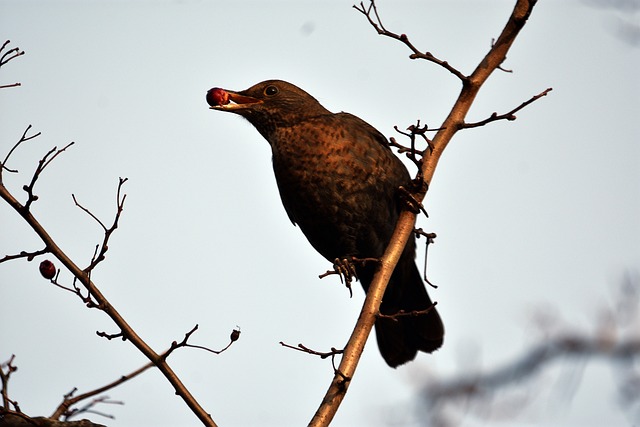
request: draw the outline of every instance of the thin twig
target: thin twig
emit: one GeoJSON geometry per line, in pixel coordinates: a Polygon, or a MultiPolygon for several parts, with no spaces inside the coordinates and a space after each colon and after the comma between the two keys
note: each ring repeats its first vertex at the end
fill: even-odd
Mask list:
{"type": "Polygon", "coordinates": [[[28,198],[23,208],[24,211],[29,211],[31,204],[39,198],[34,194],[33,190],[36,183],[41,174],[44,170],[56,157],[62,153],[68,148],[74,144],[74,142],[71,142],[61,149],[57,149],[57,147],[53,147],[50,151],[46,153],[44,157],[40,160],[36,169],[32,177],[30,184],[23,186],[23,190],[28,193],[28,198]]]}
{"type": "Polygon", "coordinates": [[[522,103],[517,107],[504,114],[499,114],[496,112],[492,113],[490,117],[481,121],[473,123],[466,123],[466,122],[462,125],[461,129],[466,129],[478,127],[483,126],[489,123],[500,120],[505,120],[512,121],[516,119],[515,113],[519,111],[537,100],[547,95],[553,88],[548,88],[540,93],[534,96],[528,100],[522,103]]]}
{"type": "MultiPolygon", "coordinates": [[[[72,397],[76,390],[75,388],[69,393],[64,396],[63,401],[56,409],[50,417],[54,419],[60,419],[60,417],[69,417],[72,413],[69,412],[71,407],[76,403],[99,394],[116,387],[125,382],[137,376],[155,365],[151,362],[148,363],[128,374],[122,376],[116,380],[106,385],[85,393],[72,397]]],[[[74,412],[73,415],[77,415],[78,412],[74,412]]]]}
{"type": "Polygon", "coordinates": [[[371,0],[367,8],[362,1],[359,6],[354,4],[353,8],[364,15],[367,19],[372,27],[376,30],[379,35],[385,36],[400,41],[408,47],[413,53],[408,57],[411,59],[423,59],[434,63],[442,67],[457,77],[464,82],[467,78],[464,74],[447,62],[436,57],[430,52],[422,52],[410,42],[408,36],[405,34],[397,34],[390,31],[385,28],[378,13],[377,7],[374,0],[371,0]]]}
{"type": "Polygon", "coordinates": [[[173,341],[169,349],[160,355],[161,359],[166,359],[172,352],[179,348],[183,347],[194,348],[204,350],[216,354],[220,354],[227,350],[233,343],[239,339],[240,335],[240,330],[241,329],[237,328],[232,331],[230,335],[230,341],[225,347],[220,350],[214,350],[204,346],[189,344],[188,341],[192,334],[196,332],[199,326],[196,324],[190,331],[185,334],[185,336],[181,342],[173,341]]]}
{"type": "MultiPolygon", "coordinates": [[[[20,56],[24,55],[25,52],[16,47],[9,50],[0,56],[0,68],[6,64],[10,61],[20,56]]],[[[0,85],[0,89],[21,86],[21,83],[15,83],[9,84],[0,85]]],[[[10,42],[10,40],[6,40],[0,48],[0,54],[10,42]]]]}
{"type": "MultiPolygon", "coordinates": [[[[6,64],[10,61],[26,53],[17,47],[9,50],[0,56],[0,68],[6,64]]],[[[6,40],[0,48],[1,53],[10,42],[10,40],[6,40]]]]}
{"type": "Polygon", "coordinates": [[[331,350],[327,352],[322,352],[311,349],[300,343],[296,346],[291,345],[280,341],[280,345],[287,348],[313,355],[316,355],[323,359],[330,357],[334,371],[334,374],[342,376],[343,379],[346,379],[338,369],[336,366],[335,359],[337,355],[341,355],[344,353],[344,349],[340,350],[333,347],[331,347],[331,350]]]}
{"type": "Polygon", "coordinates": [[[435,289],[439,288],[428,279],[427,274],[427,270],[428,250],[430,245],[434,243],[437,236],[435,233],[430,233],[424,232],[422,228],[413,230],[418,240],[421,236],[425,237],[426,242],[425,243],[425,250],[423,272],[423,280],[430,286],[435,289]]]}
{"type": "Polygon", "coordinates": [[[123,186],[129,179],[120,177],[117,189],[116,202],[116,213],[112,224],[109,228],[94,214],[90,210],[79,203],[74,194],[72,194],[72,198],[76,206],[80,208],[100,225],[104,232],[104,237],[102,243],[96,247],[90,263],[84,270],[89,277],[93,269],[101,262],[105,259],[105,255],[108,250],[108,243],[111,236],[118,227],[120,217],[124,209],[124,205],[126,198],[126,194],[122,195],[121,192],[123,186]]]}
{"type": "Polygon", "coordinates": [[[437,304],[437,302],[433,302],[428,308],[421,310],[417,310],[407,311],[401,310],[395,313],[391,314],[384,314],[379,312],[377,315],[378,318],[383,318],[395,320],[399,318],[406,317],[416,317],[423,316],[427,314],[433,310],[437,304]]]}
{"type": "Polygon", "coordinates": [[[29,261],[32,261],[35,257],[49,252],[48,248],[44,248],[44,249],[32,252],[21,251],[19,254],[11,255],[6,255],[5,257],[1,258],[0,259],[0,263],[2,263],[11,260],[22,258],[26,258],[28,262],[29,261]]]}
{"type": "Polygon", "coordinates": [[[9,151],[5,158],[0,164],[0,186],[2,183],[2,172],[5,170],[12,173],[17,173],[19,170],[9,169],[6,165],[9,159],[9,158],[17,147],[24,142],[28,141],[37,137],[41,135],[40,131],[33,135],[27,136],[28,131],[29,131],[33,125],[29,124],[26,129],[23,133],[20,139],[9,151]]]}

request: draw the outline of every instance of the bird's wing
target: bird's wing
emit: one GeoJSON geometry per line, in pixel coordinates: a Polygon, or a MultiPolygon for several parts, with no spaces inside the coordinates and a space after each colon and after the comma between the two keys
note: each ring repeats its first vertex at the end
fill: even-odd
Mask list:
{"type": "Polygon", "coordinates": [[[387,149],[390,150],[389,143],[386,137],[374,127],[365,121],[356,116],[345,112],[341,112],[336,114],[344,124],[348,126],[350,124],[355,127],[358,127],[360,131],[368,133],[371,137],[387,149]]]}

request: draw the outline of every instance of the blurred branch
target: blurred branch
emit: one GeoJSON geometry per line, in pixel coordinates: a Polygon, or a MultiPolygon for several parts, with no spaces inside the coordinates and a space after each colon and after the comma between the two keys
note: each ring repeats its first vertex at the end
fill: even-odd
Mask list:
{"type": "Polygon", "coordinates": [[[319,356],[322,359],[324,359],[331,356],[332,357],[339,354],[343,354],[344,351],[332,347],[329,352],[320,352],[309,348],[302,344],[298,344],[297,346],[290,345],[280,341],[279,344],[284,347],[292,349],[306,353],[319,356]]]}
{"type": "Polygon", "coordinates": [[[427,274],[427,266],[428,254],[430,245],[435,243],[435,238],[437,237],[436,233],[429,233],[425,232],[422,228],[414,229],[415,236],[416,234],[416,239],[420,239],[421,237],[425,237],[425,250],[423,270],[423,280],[430,286],[434,288],[438,288],[438,286],[434,284],[428,279],[427,274]]]}
{"type": "Polygon", "coordinates": [[[395,131],[410,139],[410,145],[406,146],[399,144],[395,138],[391,137],[389,145],[392,147],[397,148],[399,153],[406,153],[406,156],[416,165],[418,169],[421,169],[422,160],[428,150],[433,150],[432,141],[426,136],[426,132],[440,131],[440,128],[434,129],[430,129],[425,123],[424,127],[420,125],[420,120],[417,120],[416,124],[408,126],[406,130],[407,132],[399,130],[398,126],[394,126],[395,131]],[[416,147],[416,137],[419,137],[425,141],[427,145],[424,150],[418,150],[416,147]]]}
{"type": "Polygon", "coordinates": [[[189,344],[188,341],[192,334],[195,333],[199,326],[196,324],[190,331],[186,333],[184,338],[181,342],[173,341],[169,349],[162,354],[161,358],[165,359],[175,350],[179,348],[184,347],[199,349],[207,351],[216,354],[220,354],[227,350],[233,343],[239,339],[241,333],[239,328],[233,329],[229,337],[230,341],[226,346],[220,350],[214,350],[204,346],[189,344]]]}
{"type": "Polygon", "coordinates": [[[640,357],[640,339],[625,340],[615,343],[604,342],[600,337],[590,337],[578,335],[566,335],[547,340],[530,349],[518,358],[507,364],[490,372],[465,374],[459,377],[445,381],[432,382],[425,391],[426,400],[435,402],[444,399],[487,393],[493,393],[499,388],[514,382],[522,381],[535,374],[544,366],[556,359],[563,357],[582,357],[586,358],[603,357],[616,361],[627,361],[631,359],[640,357]]]}
{"type": "MultiPolygon", "coordinates": [[[[418,177],[425,185],[417,186],[412,195],[418,203],[422,202],[442,153],[457,131],[464,127],[464,120],[481,87],[491,74],[503,63],[510,48],[520,31],[526,23],[536,3],[536,0],[517,0],[514,8],[502,32],[489,51],[480,61],[471,75],[466,76],[454,67],[427,52],[423,54],[411,43],[405,34],[398,35],[385,29],[378,14],[375,1],[371,0],[369,7],[362,5],[354,7],[366,17],[372,27],[380,34],[398,40],[410,48],[413,53],[410,58],[419,58],[434,62],[459,78],[462,83],[462,89],[449,114],[425,151],[418,177]]],[[[391,240],[380,261],[381,265],[370,284],[359,318],[346,346],[339,366],[321,404],[308,425],[315,427],[328,426],[335,415],[347,391],[356,369],[367,339],[374,325],[387,284],[409,238],[413,237],[416,218],[416,212],[406,208],[401,213],[391,240]]]]}
{"type": "Polygon", "coordinates": [[[618,370],[620,401],[623,405],[637,404],[640,409],[640,374],[635,367],[640,360],[640,336],[637,329],[639,316],[640,276],[626,276],[615,299],[613,307],[605,309],[601,324],[596,324],[595,332],[591,334],[577,332],[567,333],[556,333],[551,336],[546,336],[538,343],[512,360],[493,370],[476,372],[467,372],[448,379],[431,378],[420,394],[420,401],[423,412],[418,418],[430,420],[428,425],[447,426],[452,424],[453,410],[457,419],[462,409],[473,407],[476,402],[485,410],[492,405],[489,399],[496,399],[500,391],[519,384],[528,389],[531,388],[531,379],[556,360],[567,359],[578,360],[583,363],[597,358],[608,362],[618,370]]]}

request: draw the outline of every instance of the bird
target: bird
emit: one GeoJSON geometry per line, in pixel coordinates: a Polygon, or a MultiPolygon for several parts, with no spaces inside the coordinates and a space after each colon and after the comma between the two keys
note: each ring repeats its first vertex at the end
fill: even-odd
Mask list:
{"type": "MultiPolygon", "coordinates": [[[[233,113],[245,118],[271,146],[273,168],[281,200],[289,219],[299,227],[311,245],[330,262],[353,259],[380,258],[390,240],[403,205],[399,188],[411,182],[408,170],[392,151],[385,136],[359,117],[345,112],[333,113],[321,105],[317,99],[295,85],[282,80],[268,80],[256,84],[245,90],[235,91],[214,87],[207,92],[206,100],[211,109],[233,113]]],[[[392,275],[380,306],[380,315],[375,322],[375,331],[379,350],[387,365],[394,368],[413,360],[419,351],[430,353],[441,347],[444,336],[443,323],[428,294],[415,262],[416,240],[412,237],[407,243],[392,275]],[[417,315],[396,315],[400,313],[413,313],[417,315]]],[[[356,275],[366,293],[376,271],[376,263],[353,263],[356,275]]]]}

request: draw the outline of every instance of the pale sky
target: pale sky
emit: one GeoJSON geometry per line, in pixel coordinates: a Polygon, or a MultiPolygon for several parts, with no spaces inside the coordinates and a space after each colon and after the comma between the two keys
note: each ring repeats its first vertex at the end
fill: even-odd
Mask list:
{"type": "MultiPolygon", "coordinates": [[[[194,349],[177,350],[168,361],[220,426],[274,426],[307,425],[332,379],[331,362],[280,347],[279,340],[323,350],[344,345],[359,312],[364,294],[358,286],[352,300],[336,278],[316,279],[331,266],[313,250],[299,230],[291,224],[279,200],[267,142],[243,119],[207,109],[205,91],[214,86],[240,90],[271,77],[290,81],[313,95],[329,110],[353,112],[389,136],[419,119],[437,128],[460,91],[458,80],[434,64],[409,60],[406,47],[377,35],[350,2],[286,1],[101,1],[0,1],[0,38],[27,52],[1,69],[0,85],[21,81],[22,87],[0,90],[0,155],[2,159],[29,124],[43,135],[19,148],[8,166],[19,169],[20,175],[5,174],[5,183],[20,199],[38,160],[52,147],[76,144],[49,166],[35,188],[39,198],[32,211],[63,249],[84,267],[103,236],[100,227],[73,205],[72,193],[105,222],[112,221],[118,177],[128,177],[126,206],[106,258],[91,278],[142,337],[159,352],[199,323],[193,343],[221,349],[236,324],[243,331],[240,340],[219,357],[194,349]]],[[[439,235],[429,254],[429,278],[440,287],[430,292],[446,324],[445,347],[396,370],[386,367],[372,338],[333,426],[416,426],[416,392],[433,377],[443,378],[507,362],[538,342],[534,313],[557,316],[557,329],[592,332],[625,273],[640,270],[639,46],[632,30],[640,18],[638,1],[623,10],[578,0],[541,0],[503,65],[514,73],[496,72],[483,88],[467,120],[474,121],[509,110],[550,86],[554,91],[519,113],[517,120],[459,132],[443,156],[426,199],[430,220],[421,219],[418,225],[439,235]]],[[[130,343],[96,337],[95,331],[117,332],[105,314],[85,308],[77,298],[47,283],[37,272],[39,259],[31,263],[21,260],[0,265],[0,361],[15,353],[19,370],[11,377],[10,394],[29,415],[49,415],[73,386],[83,392],[106,384],[147,362],[130,343]]],[[[378,8],[387,27],[469,74],[502,29],[515,1],[381,2],[378,8]]],[[[548,404],[563,370],[560,363],[536,380],[534,393],[514,422],[543,425],[627,425],[631,419],[618,407],[611,371],[605,363],[590,363],[572,404],[548,404]]],[[[107,394],[127,404],[96,408],[116,416],[115,421],[91,415],[92,420],[117,427],[199,425],[159,372],[151,371],[107,394]]],[[[0,204],[0,256],[43,248],[35,235],[7,205],[0,204]]],[[[505,425],[497,421],[465,417],[461,425],[505,425]]]]}

